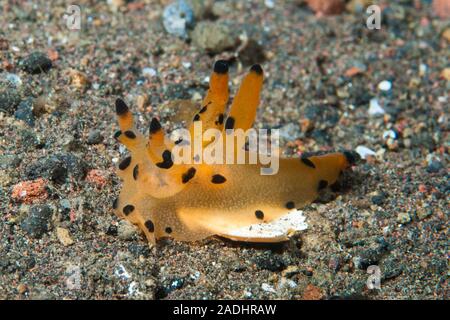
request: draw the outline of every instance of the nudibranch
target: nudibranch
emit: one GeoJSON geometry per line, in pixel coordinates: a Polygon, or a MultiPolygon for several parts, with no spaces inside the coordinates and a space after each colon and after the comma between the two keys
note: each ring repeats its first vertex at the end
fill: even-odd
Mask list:
{"type": "MultiPolygon", "coordinates": [[[[118,169],[118,175],[124,182],[119,196],[113,203],[114,213],[138,226],[145,234],[149,242],[154,243],[160,238],[169,237],[182,241],[193,241],[216,235],[240,241],[259,242],[278,242],[287,240],[290,233],[287,229],[282,233],[250,232],[285,217],[294,210],[314,201],[321,190],[335,183],[342,171],[354,164],[355,158],[351,152],[338,152],[315,156],[291,158],[278,157],[279,167],[277,174],[261,175],[261,169],[266,165],[258,161],[252,164],[209,164],[198,161],[199,155],[192,153],[191,163],[174,163],[173,158],[173,149],[180,144],[189,145],[199,135],[212,128],[224,133],[223,138],[231,130],[252,128],[260,98],[264,75],[260,65],[254,65],[243,79],[227,114],[226,110],[229,97],[228,85],[229,79],[227,61],[220,60],[215,63],[209,82],[209,88],[200,108],[195,114],[189,128],[190,137],[174,141],[166,134],[158,119],[151,119],[148,135],[144,135],[136,130],[131,111],[124,101],[118,97],[115,104],[120,130],[113,136],[129,150],[130,155],[121,160],[118,169]],[[194,130],[195,125],[201,123],[201,132],[194,130]]],[[[243,149],[246,157],[250,157],[255,152],[238,143],[233,150],[243,149]]],[[[224,141],[220,137],[202,142],[204,148],[224,141]]]]}

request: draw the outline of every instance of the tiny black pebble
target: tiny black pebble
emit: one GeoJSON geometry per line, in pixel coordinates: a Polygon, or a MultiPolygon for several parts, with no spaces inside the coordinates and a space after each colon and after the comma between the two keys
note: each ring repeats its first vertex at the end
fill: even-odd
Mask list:
{"type": "Polygon", "coordinates": [[[212,178],[211,182],[215,184],[221,184],[225,182],[226,182],[226,178],[223,176],[219,174],[215,174],[217,175],[213,175],[212,178]]]}
{"type": "Polygon", "coordinates": [[[328,186],[328,182],[325,180],[321,180],[319,181],[318,190],[322,190],[324,189],[328,186]]]}
{"type": "Polygon", "coordinates": [[[160,168],[164,169],[168,169],[172,167],[173,166],[172,155],[170,151],[169,150],[165,150],[162,154],[163,161],[155,164],[160,168]]]}
{"type": "Polygon", "coordinates": [[[292,201],[290,201],[285,204],[285,205],[287,209],[294,209],[295,207],[295,203],[292,201]]]}
{"type": "Polygon", "coordinates": [[[200,115],[198,114],[196,114],[193,119],[193,121],[199,121],[200,119],[200,115]]]}
{"type": "Polygon", "coordinates": [[[136,165],[133,170],[133,176],[134,180],[138,180],[137,179],[139,172],[139,167],[140,166],[136,165]]]}
{"type": "Polygon", "coordinates": [[[260,65],[258,64],[254,64],[251,68],[250,70],[258,74],[259,75],[260,75],[264,72],[263,71],[260,65]]]}
{"type": "Polygon", "coordinates": [[[127,113],[128,111],[128,106],[126,104],[122,99],[118,98],[115,103],[116,109],[117,116],[118,115],[123,115],[127,113]]]}
{"type": "Polygon", "coordinates": [[[172,228],[168,227],[167,228],[166,226],[165,231],[167,234],[171,234],[172,232],[172,228]]]}
{"type": "Polygon", "coordinates": [[[153,233],[154,231],[154,225],[152,221],[151,220],[147,220],[145,223],[145,225],[149,232],[153,233]]]}
{"type": "Polygon", "coordinates": [[[187,183],[189,181],[195,176],[196,170],[196,169],[192,167],[188,169],[187,172],[182,175],[182,183],[187,183]]]}
{"type": "Polygon", "coordinates": [[[301,157],[301,161],[306,165],[312,168],[316,168],[313,162],[309,159],[305,157],[301,157]]]}
{"type": "Polygon", "coordinates": [[[229,68],[228,63],[227,61],[223,60],[219,60],[215,62],[214,67],[214,72],[221,74],[223,74],[227,73],[229,68]]]}
{"type": "Polygon", "coordinates": [[[161,129],[161,125],[157,118],[152,118],[150,125],[150,129],[149,130],[150,134],[153,134],[157,132],[161,129]]]}
{"type": "Polygon", "coordinates": [[[234,129],[235,119],[232,117],[228,117],[225,124],[225,129],[234,129]]]}
{"type": "Polygon", "coordinates": [[[118,207],[118,198],[116,198],[113,202],[113,209],[117,209],[118,207]]]}
{"type": "Polygon", "coordinates": [[[123,133],[119,130],[117,131],[116,131],[114,135],[114,139],[116,139],[117,141],[118,137],[123,133]]]}
{"type": "Polygon", "coordinates": [[[123,209],[123,213],[128,216],[130,213],[134,211],[135,207],[132,205],[126,205],[123,209]]]}
{"type": "Polygon", "coordinates": [[[131,161],[131,156],[126,157],[124,160],[123,159],[119,165],[119,169],[122,170],[124,170],[130,165],[131,161]]]}
{"type": "Polygon", "coordinates": [[[264,219],[264,213],[260,210],[256,210],[255,213],[256,218],[261,220],[264,219]]]}
{"type": "Polygon", "coordinates": [[[203,106],[201,110],[200,109],[199,113],[204,113],[207,109],[207,105],[203,106]]]}
{"type": "Polygon", "coordinates": [[[132,131],[127,131],[123,134],[125,134],[125,136],[131,139],[135,139],[136,137],[135,133],[132,131]]]}
{"type": "Polygon", "coordinates": [[[219,114],[217,121],[214,123],[217,125],[222,125],[224,121],[224,114],[220,113],[222,114],[219,114]]]}

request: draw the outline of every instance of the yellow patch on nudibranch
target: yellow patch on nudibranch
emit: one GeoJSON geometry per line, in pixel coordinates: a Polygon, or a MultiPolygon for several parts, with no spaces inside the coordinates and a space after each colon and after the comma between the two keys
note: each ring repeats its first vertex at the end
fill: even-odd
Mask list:
{"type": "MultiPolygon", "coordinates": [[[[172,159],[172,149],[176,143],[168,139],[159,121],[155,118],[151,121],[148,138],[141,134],[135,128],[132,115],[127,105],[120,99],[116,100],[116,109],[120,130],[115,134],[115,138],[127,147],[131,155],[120,162],[118,172],[123,181],[123,187],[119,196],[113,206],[117,215],[137,225],[145,234],[148,240],[153,243],[161,237],[172,237],[178,240],[187,241],[199,240],[216,234],[235,240],[259,242],[277,242],[286,240],[289,235],[289,229],[279,233],[242,232],[263,224],[269,224],[275,221],[290,221],[292,211],[315,200],[320,190],[335,183],[341,172],[353,164],[354,159],[352,153],[340,152],[317,156],[294,158],[279,158],[279,173],[272,175],[261,175],[260,170],[263,164],[216,164],[208,165],[204,163],[175,164],[172,159]]],[[[258,65],[252,66],[249,73],[245,76],[232,104],[228,115],[225,114],[229,96],[228,87],[228,64],[224,61],[216,61],[210,80],[210,87],[200,109],[194,116],[189,131],[193,142],[194,136],[194,124],[198,121],[202,122],[202,134],[208,129],[214,128],[223,131],[227,129],[241,129],[246,130],[252,127],[260,99],[260,93],[263,82],[263,69],[258,65]]],[[[204,146],[215,142],[205,142],[204,146]]]]}

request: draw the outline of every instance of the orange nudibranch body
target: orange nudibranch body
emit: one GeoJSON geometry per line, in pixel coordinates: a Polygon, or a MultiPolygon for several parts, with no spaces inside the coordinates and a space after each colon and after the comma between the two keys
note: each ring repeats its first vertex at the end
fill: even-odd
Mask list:
{"type": "MultiPolygon", "coordinates": [[[[167,138],[159,121],[155,117],[151,122],[148,136],[139,133],[134,126],[132,114],[123,100],[117,98],[116,107],[120,130],[115,134],[115,138],[126,146],[131,154],[119,163],[118,174],[123,179],[123,187],[113,206],[117,215],[138,226],[152,243],[163,237],[172,237],[178,240],[187,241],[199,240],[215,234],[235,240],[258,242],[275,242],[287,240],[290,230],[280,234],[262,234],[241,232],[261,224],[269,224],[316,199],[320,190],[336,182],[341,172],[353,164],[355,159],[353,153],[339,152],[316,156],[295,158],[275,158],[279,164],[278,173],[262,176],[261,169],[265,167],[261,162],[237,164],[208,164],[196,161],[197,154],[192,153],[192,163],[175,163],[173,152],[179,141],[174,143],[167,138]]],[[[216,129],[220,131],[241,129],[246,130],[252,127],[260,100],[260,94],[264,77],[262,67],[255,64],[244,78],[227,116],[225,112],[229,96],[228,85],[228,64],[224,61],[216,61],[210,80],[210,87],[200,109],[194,116],[189,131],[191,140],[187,142],[189,148],[196,135],[203,135],[207,129],[216,129]],[[199,120],[203,128],[199,133],[193,129],[199,120]]],[[[203,147],[225,142],[220,138],[213,141],[203,142],[203,147]]],[[[234,153],[245,147],[243,143],[235,145],[234,153]]],[[[255,151],[244,151],[247,158],[255,151]]]]}

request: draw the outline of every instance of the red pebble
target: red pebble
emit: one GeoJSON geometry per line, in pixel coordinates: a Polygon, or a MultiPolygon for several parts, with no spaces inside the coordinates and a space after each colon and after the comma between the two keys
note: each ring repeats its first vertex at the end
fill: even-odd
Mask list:
{"type": "Polygon", "coordinates": [[[432,7],[435,14],[442,19],[446,19],[450,18],[450,0],[433,0],[432,7]]]}
{"type": "Polygon", "coordinates": [[[13,186],[12,193],[11,197],[15,200],[20,202],[27,203],[32,203],[40,200],[44,200],[48,198],[48,194],[45,188],[47,183],[47,181],[41,178],[36,180],[30,181],[24,181],[17,184],[13,186]]]}
{"type": "Polygon", "coordinates": [[[105,172],[101,170],[93,169],[89,171],[86,177],[86,180],[91,183],[93,183],[96,187],[100,188],[105,186],[107,182],[107,180],[105,172]]]}
{"type": "Polygon", "coordinates": [[[309,6],[316,14],[321,15],[335,15],[339,14],[343,12],[345,8],[345,4],[343,0],[307,0],[307,2],[309,6]]]}

